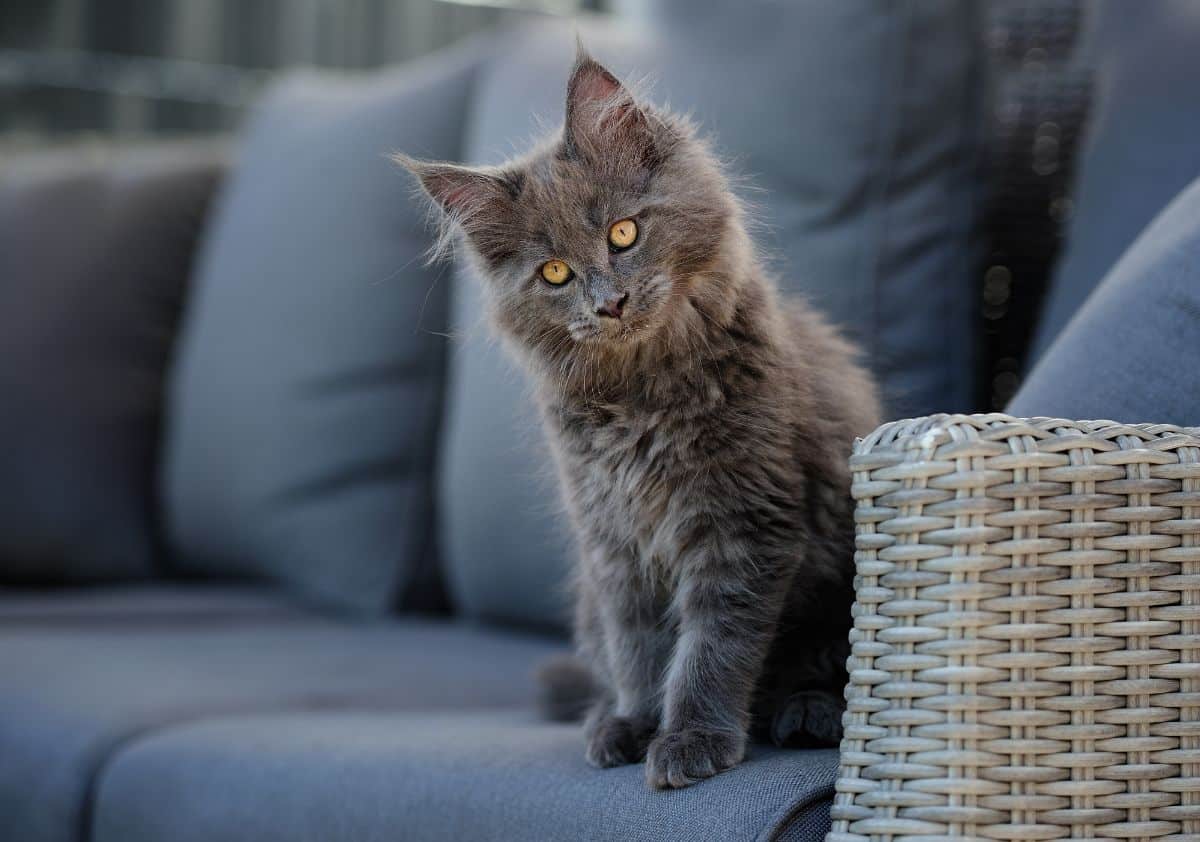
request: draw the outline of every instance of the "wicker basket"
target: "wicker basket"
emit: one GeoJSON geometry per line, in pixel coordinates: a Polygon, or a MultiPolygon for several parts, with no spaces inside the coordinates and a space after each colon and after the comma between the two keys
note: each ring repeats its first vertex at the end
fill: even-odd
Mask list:
{"type": "Polygon", "coordinates": [[[1200,840],[1200,428],[1012,418],[1004,415],[942,416],[886,424],[859,444],[852,459],[857,529],[857,587],[845,735],[830,840],[1053,839],[1143,839],[1200,840]]]}

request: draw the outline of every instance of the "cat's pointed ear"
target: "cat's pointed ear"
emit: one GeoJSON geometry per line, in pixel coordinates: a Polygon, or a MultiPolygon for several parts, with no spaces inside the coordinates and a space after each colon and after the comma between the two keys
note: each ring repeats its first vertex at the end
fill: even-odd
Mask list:
{"type": "Polygon", "coordinates": [[[563,147],[567,157],[598,156],[605,154],[634,155],[642,164],[651,164],[657,160],[654,135],[648,115],[638,104],[630,92],[614,75],[595,60],[577,38],[577,55],[567,86],[563,147]]]}
{"type": "Polygon", "coordinates": [[[448,163],[424,161],[399,153],[392,156],[395,161],[414,175],[430,198],[450,217],[464,223],[477,213],[496,203],[511,199],[514,189],[513,181],[497,172],[448,163]]]}

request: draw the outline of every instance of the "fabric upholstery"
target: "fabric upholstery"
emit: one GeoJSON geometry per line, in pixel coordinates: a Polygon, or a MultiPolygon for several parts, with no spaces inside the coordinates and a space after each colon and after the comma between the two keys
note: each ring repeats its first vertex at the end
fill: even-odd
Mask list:
{"type": "Polygon", "coordinates": [[[761,224],[758,237],[771,256],[783,291],[807,297],[861,345],[883,389],[889,418],[971,408],[976,364],[972,356],[980,242],[974,227],[983,192],[978,178],[985,98],[982,4],[921,0],[899,3],[888,0],[818,0],[729,2],[717,0],[618,0],[618,6],[656,39],[656,60],[650,71],[655,90],[672,105],[692,115],[747,182],[744,192],[761,224]]]}
{"type": "MultiPolygon", "coordinates": [[[[862,342],[886,389],[893,414],[970,409],[974,288],[975,114],[980,102],[976,9],[973,4],[854,2],[651,3],[636,27],[646,38],[599,26],[580,28],[586,47],[626,78],[651,77],[652,98],[693,114],[737,172],[748,177],[744,192],[761,219],[760,239],[772,255],[784,290],[806,295],[862,342]]],[[[480,282],[465,271],[455,278],[452,331],[459,339],[451,359],[440,490],[440,542],[454,600],[469,615],[522,623],[561,624],[566,613],[564,583],[571,556],[568,528],[560,512],[553,468],[525,377],[487,334],[480,282]]],[[[503,45],[474,90],[466,153],[473,162],[499,163],[526,139],[559,124],[574,42],[573,24],[525,30],[503,45]]]]}
{"type": "Polygon", "coordinates": [[[303,618],[312,616],[276,590],[258,587],[188,583],[184,584],[142,584],[44,590],[20,589],[0,589],[0,626],[13,624],[91,627],[106,625],[209,623],[233,620],[260,619],[272,621],[287,617],[303,618]]]}
{"type": "Polygon", "coordinates": [[[823,842],[831,829],[831,814],[832,798],[828,799],[813,801],[799,807],[785,822],[778,835],[771,838],[771,842],[823,842]]]}
{"type": "Polygon", "coordinates": [[[1065,325],[1152,219],[1200,173],[1200,100],[1193,93],[1200,70],[1200,14],[1193,0],[1161,0],[1150,4],[1088,3],[1090,19],[1083,47],[1096,66],[1093,103],[1074,194],[1075,214],[1068,231],[1064,255],[1049,293],[1038,327],[1033,360],[1045,353],[1065,325]]]}
{"type": "Polygon", "coordinates": [[[88,156],[75,151],[12,156],[0,169],[0,582],[47,585],[151,578],[159,565],[154,493],[164,376],[206,207],[224,169],[220,145],[187,143],[152,146],[88,156]]]}
{"type": "Polygon", "coordinates": [[[640,764],[599,771],[585,764],[580,727],[536,722],[525,712],[475,712],[440,714],[316,714],[231,718],[171,728],[131,744],[107,768],[98,787],[93,842],[200,842],[215,839],[300,842],[423,840],[562,840],[764,840],[811,804],[817,808],[818,818],[802,817],[808,827],[820,827],[819,813],[827,817],[837,759],[836,751],[782,751],[758,747],[744,766],[677,793],[648,790],[640,764]]]}
{"type": "Polygon", "coordinates": [[[272,623],[244,616],[202,626],[190,623],[73,628],[0,623],[0,813],[3,838],[31,842],[70,842],[81,838],[92,808],[91,794],[96,775],[113,752],[171,724],[235,713],[324,709],[387,710],[475,708],[529,704],[536,689],[531,674],[536,663],[558,648],[542,639],[488,632],[448,623],[413,621],[355,627],[315,618],[272,623]]]}
{"type": "Polygon", "coordinates": [[[1046,415],[1055,417],[1200,425],[1200,178],[1169,205],[1138,238],[1059,335],[1025,381],[1007,410],[1018,416],[1046,415]]]}
{"type": "Polygon", "coordinates": [[[304,74],[285,80],[268,95],[251,120],[236,172],[214,211],[169,397],[165,505],[175,569],[196,574],[252,577],[281,583],[307,598],[362,614],[379,614],[393,607],[427,606],[439,600],[430,565],[431,471],[441,399],[444,340],[433,333],[444,323],[444,286],[421,259],[429,242],[422,209],[410,200],[411,184],[387,156],[399,147],[428,156],[453,159],[459,150],[466,95],[475,65],[475,51],[461,50],[363,79],[304,74]]]}

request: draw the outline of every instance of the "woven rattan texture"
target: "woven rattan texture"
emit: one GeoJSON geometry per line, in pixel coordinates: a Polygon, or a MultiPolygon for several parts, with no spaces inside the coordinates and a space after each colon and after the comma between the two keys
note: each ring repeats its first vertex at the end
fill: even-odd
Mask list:
{"type": "Polygon", "coordinates": [[[848,706],[830,840],[1051,839],[1137,839],[1200,840],[1200,428],[1016,418],[993,415],[931,417],[886,424],[858,445],[852,459],[857,530],[857,573],[848,706]]]}

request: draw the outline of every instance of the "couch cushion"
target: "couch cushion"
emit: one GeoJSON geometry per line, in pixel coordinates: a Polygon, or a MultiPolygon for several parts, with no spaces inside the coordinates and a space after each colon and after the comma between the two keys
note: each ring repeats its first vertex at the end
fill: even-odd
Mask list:
{"type": "MultiPolygon", "coordinates": [[[[862,342],[884,384],[892,414],[968,409],[973,389],[970,353],[976,287],[972,225],[976,189],[974,135],[981,98],[975,4],[899,4],[868,0],[833,3],[679,2],[651,2],[643,41],[601,26],[581,29],[587,48],[621,75],[653,78],[652,98],[693,114],[738,172],[749,177],[746,195],[763,220],[761,235],[787,292],[805,294],[862,342]]],[[[561,623],[570,543],[540,422],[522,374],[487,334],[480,286],[467,272],[455,280],[453,330],[463,339],[452,358],[440,492],[442,552],[455,600],[470,615],[529,623],[561,623]]],[[[510,155],[515,144],[561,123],[565,83],[572,59],[575,23],[518,32],[481,77],[474,94],[466,154],[474,162],[495,163],[510,155]]]]}
{"type": "Polygon", "coordinates": [[[274,589],[250,586],[189,583],[128,585],[44,590],[0,588],[0,626],[13,624],[91,627],[105,625],[156,624],[211,623],[215,621],[250,620],[275,621],[286,618],[310,618],[311,614],[274,589]]]}
{"type": "Polygon", "coordinates": [[[1063,330],[1027,378],[1006,411],[1014,415],[1117,420],[1123,422],[1172,423],[1185,426],[1200,425],[1200,182],[1198,178],[1143,232],[1063,330]]]}
{"type": "Polygon", "coordinates": [[[86,154],[78,150],[14,157],[0,169],[0,583],[54,584],[151,578],[155,572],[158,554],[154,494],[163,382],[199,233],[208,201],[222,173],[224,156],[219,145],[186,143],[86,154]]]}
{"type": "Polygon", "coordinates": [[[227,618],[207,625],[159,623],[82,628],[0,624],[0,811],[6,837],[27,842],[68,842],[79,839],[91,807],[90,793],[98,770],[112,753],[144,733],[181,722],[233,713],[326,708],[396,710],[503,706],[529,703],[536,689],[531,674],[535,664],[558,647],[540,639],[492,633],[436,621],[412,621],[357,627],[314,618],[265,624],[259,617],[227,618]]]}
{"type": "Polygon", "coordinates": [[[1146,226],[1181,190],[1200,174],[1200,99],[1195,94],[1196,79],[1200,77],[1200,17],[1194,0],[1161,0],[1150,4],[1090,3],[1090,21],[1084,44],[1090,59],[1096,62],[1094,99],[1074,195],[1075,214],[1069,229],[1063,259],[1053,283],[1038,326],[1033,360],[1044,353],[1080,306],[1146,226]]]}
{"type": "MultiPolygon", "coordinates": [[[[736,840],[767,839],[814,801],[827,813],[837,764],[835,751],[783,751],[756,747],[745,765],[691,788],[667,793],[648,790],[640,764],[600,771],[585,764],[580,727],[535,722],[529,714],[491,712],[460,714],[314,714],[224,719],[170,729],[134,742],[118,754],[101,778],[96,805],[93,842],[206,842],[213,839],[253,839],[261,842],[427,840],[736,840]]],[[[817,842],[828,828],[806,818],[817,842]]]]}
{"type": "Polygon", "coordinates": [[[426,606],[438,598],[430,564],[433,439],[440,409],[444,339],[434,334],[444,323],[444,286],[421,259],[429,243],[420,207],[409,199],[411,186],[387,156],[398,147],[435,158],[457,156],[466,92],[476,63],[475,50],[463,50],[366,78],[306,74],[284,81],[268,95],[251,122],[236,172],[220,198],[203,252],[169,398],[165,493],[168,535],[177,570],[221,576],[238,575],[280,581],[302,595],[345,609],[377,615],[394,606],[426,606]]]}

